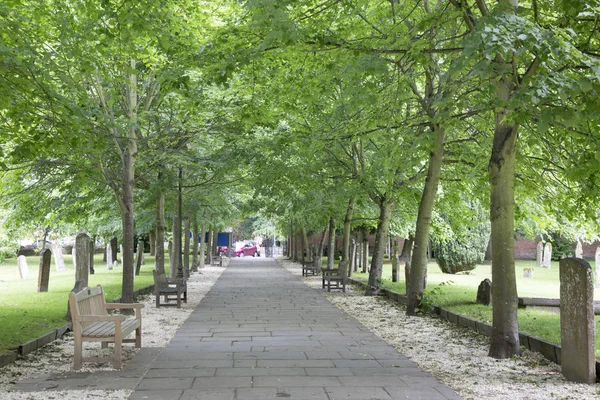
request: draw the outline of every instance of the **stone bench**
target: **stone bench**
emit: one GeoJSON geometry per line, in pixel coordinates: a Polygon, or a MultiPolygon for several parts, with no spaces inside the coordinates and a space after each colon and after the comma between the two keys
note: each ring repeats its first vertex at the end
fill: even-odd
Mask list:
{"type": "Polygon", "coordinates": [[[71,292],[69,296],[69,304],[74,335],[74,362],[73,367],[76,371],[82,367],[82,362],[113,362],[115,368],[119,370],[122,366],[122,343],[135,343],[136,348],[141,348],[141,310],[143,304],[106,303],[102,286],[98,285],[94,288],[85,288],[78,293],[71,292]],[[107,348],[109,343],[114,343],[114,357],[83,357],[82,352],[83,342],[101,342],[101,348],[107,348]],[[110,315],[107,310],[124,309],[134,310],[134,317],[127,317],[123,315],[110,315]],[[135,338],[127,338],[127,337],[135,331],[135,338]]]}

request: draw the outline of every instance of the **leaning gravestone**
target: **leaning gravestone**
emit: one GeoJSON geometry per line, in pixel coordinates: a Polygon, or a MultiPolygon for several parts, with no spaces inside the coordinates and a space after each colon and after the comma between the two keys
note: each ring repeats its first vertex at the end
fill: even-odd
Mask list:
{"type": "Polygon", "coordinates": [[[144,242],[139,240],[138,244],[135,263],[135,268],[134,272],[135,276],[139,276],[141,268],[143,255],[144,242]]]}
{"type": "Polygon", "coordinates": [[[491,293],[492,289],[492,282],[487,278],[482,281],[478,287],[476,300],[477,304],[490,305],[492,301],[491,293]]]}
{"type": "Polygon", "coordinates": [[[595,260],[596,278],[596,287],[600,287],[600,245],[596,248],[595,255],[595,260]]]}
{"type": "Polygon", "coordinates": [[[89,268],[90,259],[89,255],[90,245],[90,239],[88,235],[84,233],[77,234],[74,250],[75,255],[74,260],[75,269],[76,273],[76,281],[83,281],[84,286],[88,286],[89,268]]]}
{"type": "Polygon", "coordinates": [[[29,277],[29,270],[27,262],[26,257],[22,255],[21,255],[17,257],[17,261],[20,277],[22,279],[28,279],[29,277]]]}
{"type": "Polygon", "coordinates": [[[583,255],[582,244],[580,240],[578,240],[576,246],[575,253],[575,257],[578,258],[583,258],[583,255]]]}
{"type": "Polygon", "coordinates": [[[110,243],[106,246],[106,252],[107,266],[107,270],[112,270],[113,268],[113,264],[112,247],[110,243]]]}
{"type": "Polygon", "coordinates": [[[576,382],[594,384],[596,379],[595,364],[595,322],[594,317],[592,272],[591,267],[585,260],[573,258],[567,258],[560,261],[559,265],[560,287],[560,312],[561,334],[561,365],[563,375],[569,380],[576,382]]]}
{"type": "Polygon", "coordinates": [[[57,272],[63,271],[65,268],[65,264],[62,251],[62,247],[57,244],[52,247],[52,253],[54,257],[55,267],[57,272]]]}
{"type": "Polygon", "coordinates": [[[540,240],[537,245],[536,258],[536,267],[541,267],[543,262],[543,254],[544,246],[542,242],[540,240]]]}
{"type": "Polygon", "coordinates": [[[39,272],[38,277],[38,287],[37,292],[48,292],[51,257],[52,253],[51,253],[50,249],[46,249],[43,253],[40,260],[39,272]]]}
{"type": "Polygon", "coordinates": [[[551,266],[552,248],[552,244],[548,242],[548,243],[545,244],[544,249],[544,253],[543,262],[542,266],[545,268],[550,268],[551,266]]]}

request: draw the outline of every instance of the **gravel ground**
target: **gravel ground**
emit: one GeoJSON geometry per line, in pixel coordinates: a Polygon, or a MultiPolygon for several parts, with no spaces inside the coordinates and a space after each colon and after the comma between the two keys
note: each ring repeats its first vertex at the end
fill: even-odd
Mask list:
{"type": "MultiPolygon", "coordinates": [[[[73,336],[71,332],[62,338],[28,355],[5,367],[0,369],[0,400],[35,400],[58,399],[64,400],[77,399],[97,399],[126,400],[132,391],[126,390],[111,391],[95,390],[88,390],[29,392],[11,392],[11,387],[19,381],[37,376],[65,371],[71,371],[73,359],[73,336]]],[[[222,273],[225,268],[219,267],[206,266],[201,272],[193,274],[188,281],[188,303],[182,303],[182,308],[170,307],[155,308],[155,297],[151,295],[139,301],[146,306],[142,309],[142,324],[143,330],[142,347],[165,347],[177,330],[189,316],[222,273]]],[[[84,343],[84,356],[100,355],[102,351],[113,351],[100,349],[100,343],[84,343]]],[[[113,369],[111,364],[91,363],[84,363],[83,371],[109,371],[113,369]]],[[[124,365],[134,356],[137,350],[130,345],[124,345],[123,350],[123,359],[124,365]]]]}
{"type": "MultiPolygon", "coordinates": [[[[430,372],[440,381],[456,390],[465,399],[528,400],[567,399],[579,400],[588,399],[600,399],[600,384],[590,385],[578,384],[566,381],[560,373],[560,366],[548,361],[538,353],[525,350],[521,356],[505,360],[498,360],[488,357],[489,339],[464,328],[453,325],[434,316],[420,317],[410,317],[405,315],[405,309],[383,297],[366,297],[351,288],[345,293],[325,294],[329,300],[355,318],[386,342],[392,345],[401,353],[414,361],[422,368],[430,372]]],[[[301,268],[299,264],[280,259],[279,263],[296,275],[301,275],[301,268]]],[[[316,277],[302,278],[308,286],[321,289],[321,279],[316,277]]]]}

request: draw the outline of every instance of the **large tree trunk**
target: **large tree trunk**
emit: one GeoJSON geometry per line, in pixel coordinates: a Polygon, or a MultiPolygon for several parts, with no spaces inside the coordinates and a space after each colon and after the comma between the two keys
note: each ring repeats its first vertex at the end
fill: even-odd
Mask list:
{"type": "Polygon", "coordinates": [[[398,273],[400,261],[398,253],[398,247],[397,238],[394,237],[392,243],[392,253],[391,257],[392,269],[392,282],[398,282],[398,273]]]}
{"type": "Polygon", "coordinates": [[[288,244],[287,249],[288,253],[287,255],[290,260],[293,260],[294,256],[293,239],[294,235],[293,230],[293,220],[290,220],[290,233],[288,239],[288,244]]]}
{"type": "Polygon", "coordinates": [[[172,243],[173,243],[172,250],[172,254],[170,257],[172,261],[170,269],[170,278],[172,279],[176,278],[178,268],[179,252],[178,246],[180,241],[178,239],[181,235],[179,231],[180,224],[179,223],[177,214],[173,214],[172,229],[173,238],[172,243]]]}
{"type": "Polygon", "coordinates": [[[156,200],[156,221],[155,248],[155,268],[158,274],[165,274],[165,267],[164,262],[165,253],[164,249],[165,235],[165,224],[164,205],[165,197],[163,192],[161,191],[158,196],[156,200]]]}
{"type": "Polygon", "coordinates": [[[429,234],[431,223],[431,217],[438,188],[443,159],[444,143],[444,136],[445,130],[434,124],[433,129],[435,136],[433,146],[429,159],[428,171],[420,203],[418,212],[409,279],[407,283],[407,315],[415,315],[419,306],[422,297],[427,267],[427,255],[429,240],[429,234]]]}
{"type": "Polygon", "coordinates": [[[364,295],[373,295],[377,289],[379,289],[382,274],[383,258],[385,252],[386,240],[389,230],[389,226],[394,202],[385,197],[379,199],[380,212],[372,258],[367,288],[364,295]]]}
{"type": "Polygon", "coordinates": [[[208,265],[212,265],[212,253],[211,248],[212,250],[213,232],[214,229],[211,225],[208,230],[208,235],[206,246],[206,253],[208,265]]]}
{"type": "Polygon", "coordinates": [[[343,234],[342,255],[340,264],[339,276],[349,276],[348,272],[351,271],[350,264],[350,245],[351,223],[353,215],[355,203],[355,198],[353,197],[349,200],[347,208],[343,226],[343,234]]]}
{"type": "Polygon", "coordinates": [[[190,271],[190,219],[189,214],[186,214],[184,220],[184,246],[183,257],[184,277],[189,277],[190,271]]]}
{"type": "Polygon", "coordinates": [[[303,244],[303,249],[302,260],[310,261],[312,257],[310,250],[310,246],[308,242],[308,237],[306,227],[303,225],[301,229],[302,240],[303,244]]]}
{"type": "Polygon", "coordinates": [[[336,228],[335,219],[331,215],[329,223],[329,237],[328,250],[327,265],[327,269],[333,269],[334,265],[335,244],[336,234],[336,228]]]}
{"type": "Polygon", "coordinates": [[[322,235],[320,241],[318,242],[317,251],[315,256],[315,260],[317,271],[317,273],[321,274],[322,262],[323,251],[325,244],[325,243],[329,229],[329,225],[328,224],[322,233],[322,235]]]}
{"type": "Polygon", "coordinates": [[[183,169],[179,166],[178,193],[177,220],[177,234],[176,238],[177,244],[177,258],[175,259],[176,265],[177,270],[176,275],[177,278],[183,278],[185,277],[183,261],[182,257],[183,253],[182,228],[183,218],[184,220],[183,211],[183,169]]]}
{"type": "Polygon", "coordinates": [[[206,248],[206,223],[203,221],[201,226],[200,241],[199,267],[200,269],[204,268],[205,264],[206,254],[205,256],[206,248]]]}
{"type": "Polygon", "coordinates": [[[369,245],[368,234],[368,230],[365,228],[363,228],[362,231],[361,263],[362,270],[360,271],[363,273],[367,273],[368,259],[368,249],[369,245]]]}
{"type": "MultiPolygon", "coordinates": [[[[514,181],[518,134],[518,124],[508,124],[506,120],[507,110],[500,110],[495,113],[495,128],[492,152],[488,170],[491,189],[490,213],[492,246],[492,279],[493,285],[492,296],[493,318],[493,328],[489,356],[496,358],[508,358],[520,353],[517,313],[518,299],[516,283],[514,255],[514,181]]],[[[497,97],[501,100],[508,99],[513,83],[504,77],[497,85],[497,97]]]]}
{"type": "Polygon", "coordinates": [[[197,220],[197,215],[195,211],[192,217],[193,239],[193,244],[192,251],[193,255],[192,262],[192,270],[197,272],[198,268],[198,263],[199,253],[198,255],[199,247],[199,228],[197,220]]]}

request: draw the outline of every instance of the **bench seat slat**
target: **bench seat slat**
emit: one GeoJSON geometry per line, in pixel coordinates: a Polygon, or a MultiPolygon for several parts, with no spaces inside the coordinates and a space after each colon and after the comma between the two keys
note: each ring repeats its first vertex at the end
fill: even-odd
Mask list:
{"type": "MultiPolygon", "coordinates": [[[[83,330],[82,335],[86,337],[92,337],[96,338],[103,337],[113,337],[115,333],[115,324],[112,322],[95,322],[83,330]]],[[[124,321],[121,325],[121,329],[123,337],[127,336],[133,332],[134,330],[138,328],[140,324],[138,320],[133,319],[129,319],[124,321]]]]}

